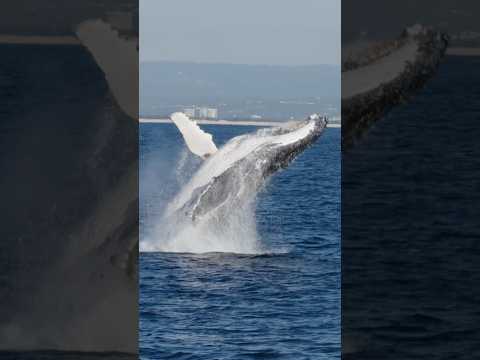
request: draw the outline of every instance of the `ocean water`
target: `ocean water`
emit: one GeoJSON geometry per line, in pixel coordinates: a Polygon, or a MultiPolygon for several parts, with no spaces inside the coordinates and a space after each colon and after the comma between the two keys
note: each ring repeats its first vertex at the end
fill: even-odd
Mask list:
{"type": "MultiPolygon", "coordinates": [[[[140,254],[140,352],[143,359],[334,359],[340,356],[340,129],[328,128],[317,142],[303,153],[287,169],[276,174],[258,196],[256,210],[257,230],[262,243],[268,251],[256,254],[209,253],[191,254],[152,252],[140,254]]],[[[198,160],[186,155],[182,138],[174,126],[169,124],[140,124],[140,232],[141,240],[150,234],[167,202],[179,189],[185,179],[178,179],[178,163],[182,162],[182,176],[189,176],[185,169],[198,167],[198,160]]],[[[253,126],[204,126],[213,135],[216,143],[221,144],[242,133],[257,131],[253,126]]]]}
{"type": "Polygon", "coordinates": [[[397,107],[375,125],[358,145],[342,156],[342,345],[345,359],[480,359],[479,306],[480,294],[480,179],[480,86],[480,57],[446,56],[436,74],[407,104],[397,107]]]}

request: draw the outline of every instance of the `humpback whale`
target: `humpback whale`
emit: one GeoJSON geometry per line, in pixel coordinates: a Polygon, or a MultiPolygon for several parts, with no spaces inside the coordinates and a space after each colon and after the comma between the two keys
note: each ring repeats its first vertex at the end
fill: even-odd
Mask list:
{"type": "Polygon", "coordinates": [[[260,243],[256,230],[255,206],[257,196],[274,173],[285,168],[301,153],[318,139],[327,125],[327,118],[315,114],[302,121],[289,122],[279,127],[263,128],[255,132],[234,137],[217,149],[210,134],[205,133],[183,113],[174,113],[170,118],[184,122],[180,127],[174,120],[191,152],[204,160],[180,189],[167,204],[151,232],[140,243],[142,251],[155,251],[185,253],[225,252],[230,253],[256,254],[270,251],[260,243]],[[211,151],[205,157],[204,147],[211,147],[211,151]],[[195,143],[192,149],[192,137],[195,143]]]}
{"type": "MultiPolygon", "coordinates": [[[[185,218],[196,223],[202,218],[213,218],[224,221],[233,210],[241,208],[256,195],[258,190],[269,176],[281,169],[286,168],[295,157],[317,140],[327,125],[327,118],[313,114],[306,121],[290,122],[280,127],[261,129],[254,133],[234,137],[218,150],[212,153],[205,161],[187,184],[168,206],[167,211],[167,217],[185,218]]],[[[171,116],[174,123],[178,126],[175,120],[181,117],[186,118],[185,114],[176,113],[171,116]]],[[[203,137],[206,142],[212,141],[211,136],[203,137]]],[[[185,138],[185,129],[179,127],[185,138]]]]}

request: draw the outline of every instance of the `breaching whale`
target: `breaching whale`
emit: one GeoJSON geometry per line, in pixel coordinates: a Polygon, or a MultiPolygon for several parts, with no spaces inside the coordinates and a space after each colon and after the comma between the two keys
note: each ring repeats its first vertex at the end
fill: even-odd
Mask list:
{"type": "MultiPolygon", "coordinates": [[[[177,126],[179,117],[184,121],[191,121],[190,125],[179,127],[185,139],[193,137],[192,133],[203,132],[196,140],[210,142],[214,145],[203,147],[212,149],[199,169],[168,206],[166,215],[177,219],[185,218],[195,223],[204,217],[220,220],[224,219],[231,212],[243,206],[254,197],[267,178],[280,169],[286,168],[293,159],[319,138],[327,124],[327,118],[312,114],[306,121],[289,122],[280,127],[261,129],[254,133],[234,137],[217,151],[210,134],[205,134],[194,122],[190,120],[182,113],[174,113],[171,118],[177,126]]],[[[202,146],[197,143],[195,151],[202,146]]],[[[192,142],[186,141],[187,145],[192,142]]]]}

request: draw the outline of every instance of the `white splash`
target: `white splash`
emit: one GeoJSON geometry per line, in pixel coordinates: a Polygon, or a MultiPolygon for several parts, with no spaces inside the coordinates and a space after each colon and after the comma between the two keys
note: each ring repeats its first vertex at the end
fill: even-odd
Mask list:
{"type": "MultiPolygon", "coordinates": [[[[230,140],[213,155],[206,160],[170,202],[159,218],[157,225],[140,243],[140,251],[151,251],[193,253],[220,252],[255,254],[267,252],[257,233],[255,213],[257,194],[262,188],[270,172],[264,170],[277,160],[279,152],[308,138],[319,131],[318,123],[321,131],[325,124],[318,119],[311,119],[301,123],[289,123],[281,128],[262,129],[253,134],[239,136],[230,140]]],[[[185,166],[179,164],[178,171],[185,166]]]]}

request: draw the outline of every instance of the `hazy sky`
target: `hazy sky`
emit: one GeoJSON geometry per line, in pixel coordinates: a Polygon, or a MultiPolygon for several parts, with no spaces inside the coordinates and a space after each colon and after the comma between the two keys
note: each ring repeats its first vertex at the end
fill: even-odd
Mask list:
{"type": "Polygon", "coordinates": [[[313,64],[340,64],[340,17],[340,0],[159,0],[140,0],[140,61],[164,60],[250,64],[281,64],[290,65],[313,64]]]}

